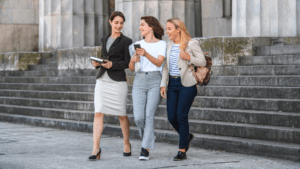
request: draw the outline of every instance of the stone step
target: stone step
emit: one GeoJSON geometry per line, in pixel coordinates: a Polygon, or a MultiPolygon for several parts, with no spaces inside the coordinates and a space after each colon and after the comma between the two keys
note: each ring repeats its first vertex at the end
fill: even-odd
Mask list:
{"type": "Polygon", "coordinates": [[[297,54],[293,55],[286,55],[268,56],[241,56],[239,59],[239,65],[300,65],[300,54],[297,54]]]}
{"type": "MultiPolygon", "coordinates": [[[[208,108],[236,109],[249,110],[271,111],[284,112],[293,112],[300,113],[300,99],[276,99],[246,98],[224,97],[200,96],[196,96],[194,101],[191,107],[208,108]]],[[[41,107],[58,108],[80,110],[84,110],[91,111],[94,109],[93,100],[92,94],[80,94],[76,96],[73,96],[74,100],[66,98],[52,99],[46,99],[23,97],[12,97],[0,96],[0,104],[4,104],[19,105],[41,107]],[[89,100],[84,100],[80,99],[85,97],[89,100]]],[[[128,93],[127,99],[127,103],[132,103],[132,95],[128,93]]],[[[159,105],[166,105],[166,99],[162,98],[159,105]]],[[[54,96],[48,96],[51,97],[56,97],[54,96]]]]}
{"type": "MultiPolygon", "coordinates": [[[[261,65],[257,66],[218,66],[212,67],[213,76],[227,76],[232,75],[230,76],[243,75],[245,76],[250,75],[300,75],[300,65],[261,65]]],[[[96,69],[71,70],[63,70],[51,69],[49,70],[41,70],[19,71],[0,71],[0,76],[6,77],[11,76],[27,76],[31,77],[40,76],[95,76],[96,74],[96,69]]],[[[134,72],[132,72],[128,69],[126,70],[125,71],[127,76],[134,76],[134,72]]]]}
{"type": "Polygon", "coordinates": [[[43,58],[40,60],[40,64],[51,64],[56,63],[57,64],[58,62],[58,58],[56,57],[53,57],[49,58],[43,58]]]}
{"type": "Polygon", "coordinates": [[[213,76],[223,76],[234,75],[232,76],[239,75],[244,75],[242,76],[251,75],[300,75],[300,65],[259,65],[257,66],[218,66],[212,67],[213,76]]]}
{"type": "Polygon", "coordinates": [[[300,87],[300,76],[298,75],[290,75],[288,76],[215,76],[211,77],[210,81],[208,85],[209,86],[265,86],[284,87],[300,87]]]}
{"type": "MultiPolygon", "coordinates": [[[[79,70],[81,69],[73,70],[58,70],[52,69],[50,70],[38,70],[20,71],[0,71],[0,76],[4,77],[15,76],[29,77],[42,76],[92,76],[96,77],[96,69],[87,69],[79,70]]],[[[133,75],[135,74],[128,69],[126,70],[125,71],[127,76],[135,76],[133,75]]]]}
{"type": "Polygon", "coordinates": [[[277,45],[275,46],[271,46],[257,47],[256,51],[256,55],[261,56],[279,55],[288,54],[299,54],[300,52],[300,45],[277,45]]]}
{"type": "MultiPolygon", "coordinates": [[[[262,98],[273,98],[294,99],[300,99],[300,87],[277,87],[255,86],[212,86],[200,87],[199,85],[197,95],[200,96],[210,96],[233,97],[239,97],[262,98]]],[[[13,91],[18,90],[24,90],[24,92],[28,90],[35,91],[35,92],[42,91],[48,91],[71,92],[89,92],[93,93],[95,88],[95,84],[56,84],[36,83],[38,84],[32,83],[0,83],[0,89],[5,90],[9,90],[13,91]]],[[[132,89],[132,85],[128,85],[128,93],[131,93],[132,89]]]]}
{"type": "Polygon", "coordinates": [[[76,100],[81,101],[79,100],[89,101],[93,101],[94,99],[94,93],[92,92],[80,92],[60,91],[46,91],[26,90],[6,90],[0,89],[0,96],[15,97],[33,98],[46,99],[65,100],[76,100]]]}
{"type": "MultiPolygon", "coordinates": [[[[189,113],[189,119],[198,120],[215,121],[235,123],[239,123],[252,124],[274,126],[295,127],[300,128],[300,113],[289,113],[265,111],[255,111],[243,110],[225,109],[203,108],[196,108],[192,107],[189,113]]],[[[12,105],[0,104],[1,111],[6,113],[13,114],[25,115],[43,117],[64,119],[80,121],[88,121],[93,122],[94,115],[94,111],[75,110],[55,108],[36,107],[26,106],[12,105]]],[[[160,105],[157,110],[155,114],[156,117],[162,117],[167,118],[166,106],[160,105]]],[[[133,105],[128,103],[126,108],[128,115],[133,115],[133,105]]],[[[105,121],[107,121],[108,116],[105,116],[105,121]]]]}
{"type": "MultiPolygon", "coordinates": [[[[210,81],[208,86],[270,86],[279,87],[277,86],[286,87],[300,87],[300,75],[290,75],[288,76],[215,76],[211,77],[210,81]]],[[[74,84],[95,84],[96,79],[95,76],[71,76],[65,77],[60,76],[56,77],[0,77],[0,83],[53,83],[74,84]]],[[[134,80],[134,76],[127,76],[127,81],[129,85],[132,85],[134,80]]]]}
{"type": "Polygon", "coordinates": [[[94,92],[95,86],[95,84],[56,84],[38,83],[0,83],[0,89],[13,90],[25,90],[46,91],[51,91],[64,92],[68,91],[79,92],[94,92]]]}
{"type": "MultiPolygon", "coordinates": [[[[264,140],[277,141],[291,143],[300,143],[300,128],[285,127],[277,126],[272,126],[249,124],[234,123],[213,121],[197,120],[189,119],[190,132],[204,134],[209,134],[226,136],[247,138],[264,140]]],[[[169,130],[173,130],[173,128],[166,117],[162,117],[154,116],[154,128],[156,129],[169,130]]],[[[105,123],[112,124],[119,124],[119,120],[117,116],[107,116],[105,119],[105,123]]],[[[78,114],[74,114],[72,111],[73,116],[88,118],[90,121],[93,114],[92,112],[88,113],[86,112],[78,114]]],[[[131,125],[136,126],[134,119],[133,114],[129,114],[128,117],[131,125]]],[[[45,117],[45,113],[47,116],[47,113],[43,112],[42,117],[45,117]]],[[[36,114],[33,116],[37,116],[36,114]]]]}
{"type": "MultiPolygon", "coordinates": [[[[271,126],[249,124],[245,124],[222,122],[212,121],[198,120],[194,120],[190,119],[189,122],[189,128],[190,132],[194,133],[205,134],[210,134],[214,135],[236,137],[262,140],[264,140],[283,142],[300,144],[300,128],[283,127],[271,126]]],[[[167,118],[163,117],[157,117],[157,115],[154,119],[154,128],[164,130],[175,130],[169,122],[167,118]]],[[[106,123],[113,124],[119,124],[119,119],[112,116],[108,116],[106,123]]],[[[128,115],[129,120],[131,125],[135,124],[133,115],[128,115]]]]}
{"type": "MultiPolygon", "coordinates": [[[[89,84],[84,85],[64,84],[33,84],[27,83],[23,84],[13,83],[0,83],[0,96],[20,97],[41,98],[51,99],[80,100],[94,100],[94,91],[95,85],[89,84]]],[[[257,98],[280,99],[300,99],[300,87],[279,87],[249,86],[244,86],[240,87],[232,86],[208,86],[206,87],[199,87],[197,94],[199,96],[227,97],[257,98]]],[[[132,85],[128,85],[128,93],[130,94],[132,91],[132,85]]]]}
{"type": "Polygon", "coordinates": [[[28,68],[30,70],[53,70],[51,69],[57,70],[58,66],[58,64],[56,63],[52,63],[48,64],[44,64],[34,65],[29,65],[28,68]]]}
{"type": "MultiPolygon", "coordinates": [[[[0,83],[50,83],[73,84],[95,84],[96,82],[96,76],[70,76],[66,77],[60,76],[56,76],[58,77],[0,77],[0,83]]],[[[129,79],[131,78],[130,76],[129,79]]]]}
{"type": "Polygon", "coordinates": [[[256,86],[208,86],[204,87],[198,87],[199,93],[198,91],[198,95],[205,96],[211,96],[230,97],[234,97],[255,98],[260,98],[281,99],[300,99],[300,87],[276,87],[256,86]]]}
{"type": "MultiPolygon", "coordinates": [[[[271,99],[251,98],[247,98],[227,97],[223,97],[203,96],[196,96],[192,105],[192,107],[209,108],[235,109],[250,110],[270,111],[287,112],[295,112],[300,113],[300,99],[271,99]]],[[[127,101],[128,103],[132,103],[132,95],[128,93],[127,101]]],[[[162,98],[160,102],[160,105],[166,105],[166,99],[162,98]]]]}
{"type": "MultiPolygon", "coordinates": [[[[300,161],[300,151],[299,153],[300,145],[296,144],[283,143],[272,141],[267,141],[251,139],[230,137],[224,136],[219,136],[204,134],[195,134],[194,133],[195,137],[191,143],[191,147],[195,147],[215,150],[219,150],[231,152],[248,154],[279,158],[300,161]]],[[[19,115],[15,115],[0,113],[0,121],[34,126],[54,128],[66,130],[78,131],[83,132],[87,132],[91,133],[93,130],[93,122],[87,122],[68,120],[56,119],[50,118],[34,117],[19,115]]],[[[167,143],[178,144],[178,134],[173,131],[155,129],[156,142],[162,142],[167,143]]],[[[113,136],[117,136],[122,137],[122,132],[120,126],[118,125],[105,124],[103,134],[113,136]]],[[[135,127],[130,127],[130,139],[140,139],[138,129],[135,127]]]]}

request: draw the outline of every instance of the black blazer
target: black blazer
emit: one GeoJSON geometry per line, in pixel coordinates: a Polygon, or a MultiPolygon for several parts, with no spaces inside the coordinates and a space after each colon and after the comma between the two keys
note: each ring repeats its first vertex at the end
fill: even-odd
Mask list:
{"type": "Polygon", "coordinates": [[[114,41],[109,50],[108,52],[106,49],[106,43],[108,38],[111,34],[107,36],[102,38],[101,41],[102,43],[101,58],[107,60],[112,61],[112,66],[109,70],[101,66],[97,67],[98,71],[97,72],[96,79],[100,78],[105,72],[106,71],[111,79],[117,81],[127,81],[126,76],[125,69],[128,68],[130,60],[129,46],[132,44],[132,39],[131,39],[127,37],[122,34],[114,41]]]}

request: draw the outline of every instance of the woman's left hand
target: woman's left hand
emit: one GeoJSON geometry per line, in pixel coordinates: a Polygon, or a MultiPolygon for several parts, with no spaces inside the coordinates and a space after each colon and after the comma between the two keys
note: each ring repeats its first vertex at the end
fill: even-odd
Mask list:
{"type": "Polygon", "coordinates": [[[137,55],[144,56],[145,56],[147,52],[146,51],[144,48],[137,48],[135,51],[137,55]]]}
{"type": "Polygon", "coordinates": [[[181,51],[179,55],[180,57],[181,58],[185,60],[191,61],[190,60],[191,58],[188,52],[186,51],[181,51]]]}
{"type": "Polygon", "coordinates": [[[105,69],[110,69],[112,67],[112,63],[113,62],[109,61],[106,63],[102,63],[102,67],[107,68],[105,69]]]}

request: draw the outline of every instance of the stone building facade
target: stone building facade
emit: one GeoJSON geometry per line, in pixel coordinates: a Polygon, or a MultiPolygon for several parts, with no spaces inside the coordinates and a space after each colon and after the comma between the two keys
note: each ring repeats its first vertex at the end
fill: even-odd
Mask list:
{"type": "MultiPolygon", "coordinates": [[[[126,17],[126,21],[123,32],[127,36],[131,37],[135,41],[141,39],[138,28],[139,26],[140,17],[146,15],[156,16],[164,28],[167,20],[172,17],[179,17],[185,22],[192,37],[215,37],[219,36],[240,37],[300,37],[300,0],[0,0],[0,53],[20,51],[58,51],[56,49],[81,47],[86,46],[99,46],[101,37],[109,33],[110,28],[108,23],[109,15],[115,10],[122,11],[126,17]]],[[[163,39],[167,40],[166,35],[163,39]]]]}
{"type": "Polygon", "coordinates": [[[12,52],[27,51],[38,51],[39,31],[38,32],[39,26],[39,0],[0,0],[0,53],[12,52]]]}

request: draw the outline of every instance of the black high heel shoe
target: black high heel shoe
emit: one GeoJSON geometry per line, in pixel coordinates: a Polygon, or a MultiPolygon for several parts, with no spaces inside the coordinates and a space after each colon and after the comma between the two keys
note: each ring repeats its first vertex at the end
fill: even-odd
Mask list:
{"type": "Polygon", "coordinates": [[[123,156],[131,156],[131,143],[130,146],[130,152],[128,153],[123,152],[123,156]]]}
{"type": "Polygon", "coordinates": [[[100,160],[101,150],[99,147],[99,152],[95,155],[90,156],[89,159],[90,160],[100,160]]]}

